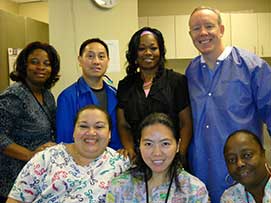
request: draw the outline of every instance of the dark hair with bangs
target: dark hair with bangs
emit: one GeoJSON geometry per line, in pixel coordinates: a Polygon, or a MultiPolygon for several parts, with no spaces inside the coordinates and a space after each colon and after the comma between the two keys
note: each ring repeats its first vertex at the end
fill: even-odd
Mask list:
{"type": "MultiPolygon", "coordinates": [[[[138,135],[139,140],[141,140],[143,128],[156,124],[161,124],[167,127],[172,133],[175,139],[177,145],[179,141],[179,137],[175,127],[172,121],[169,117],[169,116],[163,113],[153,113],[149,115],[142,121],[142,122],[139,127],[139,137],[138,135]]],[[[149,180],[152,176],[152,171],[144,161],[140,152],[138,148],[137,150],[136,163],[136,167],[132,169],[132,175],[136,177],[137,178],[144,180],[144,176],[149,180]]],[[[171,164],[170,163],[169,173],[169,177],[174,177],[175,183],[178,188],[180,188],[180,185],[178,179],[178,171],[183,168],[182,163],[184,156],[183,158],[179,152],[175,154],[175,156],[171,164]]]]}

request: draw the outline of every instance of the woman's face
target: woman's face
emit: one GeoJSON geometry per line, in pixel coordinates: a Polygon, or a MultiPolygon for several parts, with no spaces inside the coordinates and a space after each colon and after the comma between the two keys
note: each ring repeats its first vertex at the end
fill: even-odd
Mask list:
{"type": "Polygon", "coordinates": [[[142,131],[141,130],[140,151],[141,155],[144,161],[153,172],[153,178],[157,174],[161,175],[166,175],[171,164],[179,148],[175,138],[171,129],[164,125],[159,123],[144,127],[142,131]]]}
{"type": "Polygon", "coordinates": [[[259,145],[251,136],[246,133],[241,132],[235,135],[229,139],[226,146],[224,155],[225,159],[229,172],[233,179],[245,186],[247,189],[250,188],[257,187],[259,183],[261,183],[265,178],[268,175],[265,166],[266,161],[264,151],[262,151],[259,145]]]}
{"type": "Polygon", "coordinates": [[[145,35],[141,36],[139,45],[137,53],[137,63],[140,69],[145,70],[147,70],[158,69],[158,65],[160,58],[160,52],[158,43],[154,35],[152,34],[143,34],[145,35]]]}
{"type": "Polygon", "coordinates": [[[31,85],[39,86],[43,86],[44,84],[49,78],[51,74],[52,70],[51,64],[48,56],[47,52],[41,49],[36,49],[28,56],[27,60],[26,77],[26,81],[31,85]]]}
{"type": "Polygon", "coordinates": [[[86,109],[80,113],[76,122],[73,137],[74,135],[74,142],[76,149],[80,156],[82,158],[90,161],[96,158],[102,154],[108,145],[111,135],[111,133],[109,129],[109,125],[108,120],[104,112],[98,109],[86,109]]]}

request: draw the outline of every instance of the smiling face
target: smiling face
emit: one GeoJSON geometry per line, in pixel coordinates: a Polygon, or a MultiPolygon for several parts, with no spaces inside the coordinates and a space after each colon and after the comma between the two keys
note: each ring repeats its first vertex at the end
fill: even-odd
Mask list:
{"type": "Polygon", "coordinates": [[[86,109],[79,113],[78,118],[76,122],[73,137],[74,135],[74,143],[77,151],[81,158],[90,161],[96,158],[103,153],[107,146],[109,142],[111,136],[111,132],[110,132],[108,120],[106,114],[102,111],[98,109],[86,109]]]}
{"type": "Polygon", "coordinates": [[[262,182],[268,175],[265,165],[266,162],[264,150],[261,149],[259,145],[252,137],[252,136],[246,133],[240,132],[230,137],[226,145],[224,154],[226,163],[230,174],[233,178],[235,180],[244,185],[247,189],[255,187],[262,183],[262,182]]]}
{"type": "Polygon", "coordinates": [[[190,32],[189,32],[193,42],[196,48],[204,55],[213,55],[217,57],[222,53],[224,48],[222,42],[222,37],[224,33],[224,26],[221,24],[219,24],[218,16],[216,13],[211,10],[207,9],[201,9],[192,14],[189,21],[190,32]]]}
{"type": "Polygon", "coordinates": [[[137,62],[140,69],[147,70],[157,70],[160,57],[160,52],[158,43],[154,35],[152,34],[143,34],[145,35],[141,36],[139,45],[137,53],[137,62]]]}
{"type": "Polygon", "coordinates": [[[153,176],[158,175],[166,175],[173,160],[179,148],[173,134],[172,130],[166,126],[157,122],[156,124],[149,125],[143,128],[141,132],[140,147],[140,152],[143,159],[146,164],[152,170],[153,176]]]}
{"type": "Polygon", "coordinates": [[[83,52],[81,56],[78,57],[78,60],[81,67],[82,67],[83,77],[88,78],[96,78],[100,79],[105,73],[107,69],[109,61],[108,53],[106,51],[105,47],[100,43],[96,42],[92,42],[85,47],[83,52]]]}
{"type": "Polygon", "coordinates": [[[52,70],[51,64],[48,56],[47,52],[41,49],[36,49],[28,56],[27,60],[26,77],[26,81],[27,83],[30,87],[35,86],[43,86],[44,84],[49,78],[51,74],[52,70]]]}

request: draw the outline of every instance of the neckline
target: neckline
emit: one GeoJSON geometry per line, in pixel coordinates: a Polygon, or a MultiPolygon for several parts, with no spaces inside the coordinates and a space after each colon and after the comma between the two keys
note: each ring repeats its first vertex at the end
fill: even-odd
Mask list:
{"type": "MultiPolygon", "coordinates": [[[[173,173],[170,179],[170,181],[167,192],[166,196],[165,203],[169,202],[168,201],[169,196],[172,184],[173,183],[174,173],[173,173]]],[[[146,173],[144,173],[145,184],[146,190],[146,202],[149,203],[149,197],[148,186],[148,182],[146,173]]]]}

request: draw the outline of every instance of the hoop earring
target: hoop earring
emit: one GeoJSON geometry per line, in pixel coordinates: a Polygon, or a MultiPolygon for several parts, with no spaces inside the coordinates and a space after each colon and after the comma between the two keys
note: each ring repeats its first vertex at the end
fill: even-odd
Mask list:
{"type": "Polygon", "coordinates": [[[265,163],[265,167],[269,175],[271,176],[271,169],[269,165],[267,164],[269,163],[265,163]]]}
{"type": "Polygon", "coordinates": [[[237,183],[228,173],[225,178],[225,182],[230,186],[231,186],[237,183]]]}

